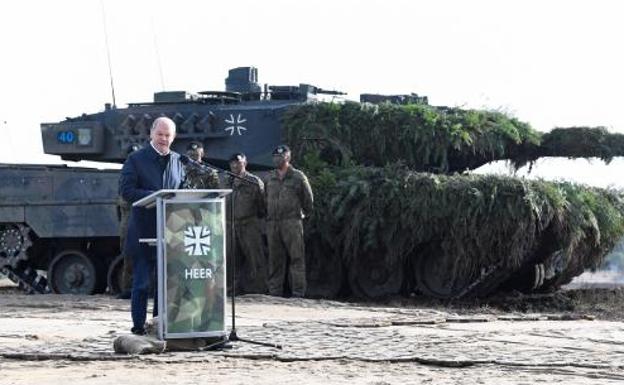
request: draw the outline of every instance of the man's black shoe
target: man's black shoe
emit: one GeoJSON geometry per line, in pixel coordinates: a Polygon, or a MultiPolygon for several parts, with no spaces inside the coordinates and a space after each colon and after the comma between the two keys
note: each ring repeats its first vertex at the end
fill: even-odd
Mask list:
{"type": "Polygon", "coordinates": [[[118,294],[116,298],[118,299],[122,299],[126,300],[131,298],[131,292],[129,291],[124,291],[119,294],[118,294]]]}
{"type": "Polygon", "coordinates": [[[146,332],[144,328],[138,328],[132,327],[131,330],[132,334],[133,334],[137,335],[142,336],[146,334],[146,332]]]}

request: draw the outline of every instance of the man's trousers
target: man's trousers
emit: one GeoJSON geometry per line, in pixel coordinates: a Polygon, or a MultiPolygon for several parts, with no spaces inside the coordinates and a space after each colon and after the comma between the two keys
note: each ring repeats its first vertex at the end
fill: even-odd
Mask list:
{"type": "Polygon", "coordinates": [[[302,220],[294,219],[286,219],[288,220],[267,221],[267,231],[269,251],[268,265],[269,269],[268,278],[269,294],[276,296],[283,296],[284,281],[286,276],[286,266],[289,265],[288,270],[292,296],[297,297],[304,297],[306,290],[306,277],[303,226],[302,220]]]}
{"type": "Polygon", "coordinates": [[[156,255],[156,248],[142,243],[138,248],[138,252],[133,257],[133,274],[132,285],[131,308],[131,312],[133,324],[133,330],[143,330],[146,319],[149,290],[153,281],[154,291],[154,297],[153,316],[158,316],[157,280],[155,278],[156,255]]]}

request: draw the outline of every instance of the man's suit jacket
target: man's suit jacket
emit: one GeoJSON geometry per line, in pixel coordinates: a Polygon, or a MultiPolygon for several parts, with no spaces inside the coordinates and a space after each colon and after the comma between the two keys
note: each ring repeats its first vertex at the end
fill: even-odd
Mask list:
{"type": "MultiPolygon", "coordinates": [[[[164,184],[162,167],[159,163],[159,154],[150,145],[129,155],[122,168],[120,179],[120,193],[126,202],[133,203],[150,194],[163,188],[164,184]]],[[[149,209],[133,207],[129,220],[128,229],[124,251],[127,255],[132,256],[139,252],[139,238],[156,238],[156,208],[149,209]]],[[[184,169],[178,153],[171,151],[169,160],[172,180],[169,184],[174,186],[180,189],[185,177],[184,169]]]]}

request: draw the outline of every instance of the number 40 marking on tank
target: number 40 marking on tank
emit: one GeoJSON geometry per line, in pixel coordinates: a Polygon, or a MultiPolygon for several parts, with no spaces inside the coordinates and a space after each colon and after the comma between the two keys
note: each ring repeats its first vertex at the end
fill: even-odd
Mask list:
{"type": "Polygon", "coordinates": [[[246,121],[246,119],[244,119],[240,113],[235,117],[234,118],[234,114],[230,114],[230,118],[229,119],[225,119],[224,122],[230,125],[225,128],[225,131],[229,131],[231,137],[233,135],[236,130],[237,134],[238,135],[242,135],[242,131],[246,131],[248,129],[240,124],[247,122],[246,121]]]}

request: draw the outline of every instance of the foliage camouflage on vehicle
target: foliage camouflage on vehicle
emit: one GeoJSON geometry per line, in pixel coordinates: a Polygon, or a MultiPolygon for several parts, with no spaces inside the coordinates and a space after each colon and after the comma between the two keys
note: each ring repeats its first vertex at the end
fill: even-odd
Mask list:
{"type": "Polygon", "coordinates": [[[399,165],[390,165],[384,168],[354,166],[347,168],[326,168],[309,174],[315,191],[317,204],[306,230],[309,259],[316,273],[318,295],[333,294],[342,287],[341,281],[344,272],[353,293],[358,296],[371,298],[414,290],[441,297],[488,294],[499,288],[552,290],[568,282],[585,269],[596,267],[624,234],[624,198],[621,192],[577,185],[490,175],[440,175],[413,172],[399,165]],[[536,277],[535,266],[540,266],[542,277],[536,277]]]}
{"type": "Polygon", "coordinates": [[[488,294],[498,289],[552,290],[567,282],[587,268],[596,267],[624,234],[624,201],[621,191],[599,189],[568,183],[558,183],[501,176],[466,174],[447,175],[417,172],[413,169],[443,172],[464,168],[470,162],[458,162],[462,158],[508,158],[524,164],[547,153],[574,157],[597,156],[607,161],[622,153],[622,135],[609,133],[601,128],[558,129],[546,134],[538,133],[522,122],[499,113],[441,109],[420,105],[399,106],[385,105],[375,107],[353,104],[313,104],[290,109],[284,119],[285,135],[301,168],[308,173],[315,192],[315,210],[306,227],[308,258],[312,292],[319,296],[333,296],[346,286],[355,296],[371,298],[415,291],[442,297],[488,294]],[[523,158],[510,156],[523,147],[523,158]]]}
{"type": "Polygon", "coordinates": [[[603,127],[589,128],[583,127],[559,128],[547,133],[541,133],[533,129],[526,123],[497,111],[471,110],[431,106],[423,104],[399,105],[386,104],[372,105],[348,102],[343,104],[322,103],[308,104],[289,108],[283,117],[285,142],[289,143],[298,157],[310,151],[321,151],[325,160],[335,165],[355,164],[378,166],[400,161],[413,170],[440,173],[446,173],[477,168],[489,162],[499,160],[511,160],[518,167],[542,157],[554,156],[565,157],[598,157],[609,162],[614,156],[624,156],[624,135],[610,133],[603,127]]]}

